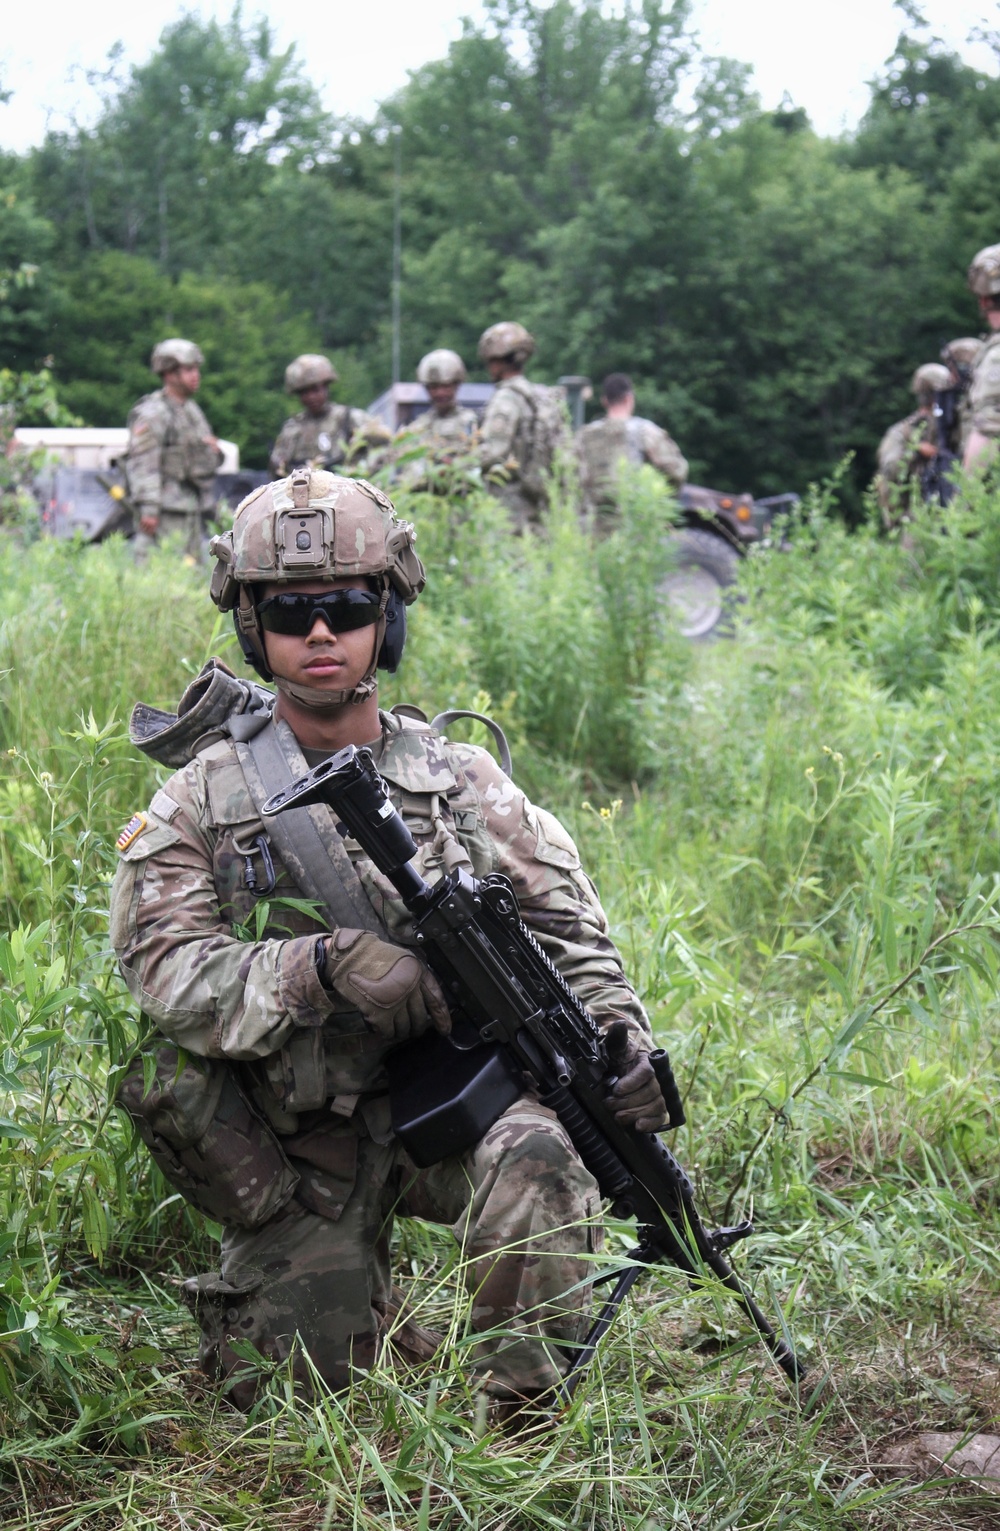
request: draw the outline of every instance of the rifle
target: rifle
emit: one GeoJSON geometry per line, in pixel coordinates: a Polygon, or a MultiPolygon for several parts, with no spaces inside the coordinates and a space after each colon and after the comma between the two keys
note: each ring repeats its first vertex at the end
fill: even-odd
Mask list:
{"type": "MultiPolygon", "coordinates": [[[[710,1271],[736,1299],[790,1379],[797,1383],[806,1373],[787,1340],[778,1334],[725,1258],[725,1251],[754,1231],[750,1221],[709,1232],[700,1220],[689,1175],[658,1137],[619,1123],[605,1097],[616,1079],[601,1030],[522,921],[511,881],[497,873],[478,881],[460,868],[429,886],[410,863],[417,848],[368,750],[348,746],[265,802],[263,816],[324,803],[397,890],[414,918],[415,942],[445,991],[454,1022],[451,1039],[425,1037],[396,1049],[387,1060],[406,1059],[391,1083],[393,1128],[418,1165],[430,1164],[476,1142],[531,1081],[543,1104],[554,1111],[616,1217],[637,1219],[639,1241],[625,1270],[597,1279],[616,1282],[562,1382],[567,1402],[631,1287],[647,1266],[668,1260],[697,1282],[710,1271]]],[[[684,1123],[683,1107],[666,1052],[658,1049],[649,1055],[674,1128],[684,1123]]]]}
{"type": "Polygon", "coordinates": [[[919,474],[922,497],[925,503],[937,503],[944,508],[949,504],[958,491],[951,472],[959,462],[958,456],[951,448],[957,423],[959,401],[964,390],[957,386],[936,392],[934,396],[933,415],[935,423],[937,450],[935,456],[923,461],[919,474]]]}

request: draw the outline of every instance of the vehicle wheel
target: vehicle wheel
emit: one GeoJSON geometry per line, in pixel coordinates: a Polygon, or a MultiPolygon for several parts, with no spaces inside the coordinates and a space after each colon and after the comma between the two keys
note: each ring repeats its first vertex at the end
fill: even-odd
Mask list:
{"type": "Polygon", "coordinates": [[[721,537],[700,529],[684,528],[671,539],[676,557],[676,565],[660,583],[659,589],[670,610],[673,621],[681,635],[690,639],[702,639],[725,632],[728,601],[727,590],[735,583],[739,557],[735,549],[721,537]]]}

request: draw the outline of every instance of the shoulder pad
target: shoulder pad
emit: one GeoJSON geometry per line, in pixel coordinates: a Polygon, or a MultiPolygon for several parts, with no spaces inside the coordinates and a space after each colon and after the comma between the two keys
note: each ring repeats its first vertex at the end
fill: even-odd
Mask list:
{"type": "Polygon", "coordinates": [[[378,770],[387,780],[411,793],[449,793],[457,788],[458,780],[455,770],[449,759],[445,741],[428,729],[406,728],[391,734],[378,762],[378,770]]]}

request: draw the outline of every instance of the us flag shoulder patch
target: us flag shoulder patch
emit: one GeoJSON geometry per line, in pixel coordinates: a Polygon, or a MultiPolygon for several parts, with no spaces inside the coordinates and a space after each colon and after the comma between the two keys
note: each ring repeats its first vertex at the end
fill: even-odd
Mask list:
{"type": "Polygon", "coordinates": [[[146,815],[141,813],[136,813],[128,822],[119,835],[116,841],[116,849],[120,854],[129,848],[148,825],[148,819],[146,815]]]}

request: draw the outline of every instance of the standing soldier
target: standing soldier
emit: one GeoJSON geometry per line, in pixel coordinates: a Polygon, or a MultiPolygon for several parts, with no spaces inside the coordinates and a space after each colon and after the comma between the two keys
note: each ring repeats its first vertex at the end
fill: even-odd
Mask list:
{"type": "Polygon", "coordinates": [[[524,375],[524,365],[535,350],[535,340],[518,322],[502,322],[489,327],[480,338],[477,350],[497,388],[485,411],[481,429],[480,460],[484,473],[494,474],[495,491],[513,513],[518,531],[537,523],[547,504],[546,475],[551,468],[558,448],[568,439],[564,402],[557,391],[529,381],[524,375]]]}
{"type": "Polygon", "coordinates": [[[133,545],[144,551],[162,536],[183,533],[188,553],[198,557],[206,520],[214,508],[213,478],[224,457],[206,418],[194,399],[205,357],[197,345],[185,339],[173,338],[158,342],[151,355],[150,368],[163,379],[161,388],[139,400],[128,416],[129,439],[124,464],[130,502],[138,518],[138,531],[133,545]]]}
{"type": "Polygon", "coordinates": [[[431,409],[421,414],[399,434],[408,434],[432,456],[445,461],[470,450],[476,438],[478,422],[475,412],[457,404],[458,389],[468,376],[463,360],[455,351],[439,348],[423,356],[417,370],[417,381],[423,385],[431,399],[431,409]]]}
{"type": "Polygon", "coordinates": [[[577,435],[575,444],[580,466],[581,488],[584,508],[603,522],[615,516],[619,508],[618,474],[621,463],[648,464],[657,469],[676,490],[686,481],[688,463],[670,435],[650,420],[635,416],[635,397],[631,378],[623,373],[612,373],[604,379],[601,390],[601,400],[606,417],[585,426],[577,435]]]}
{"type": "Polygon", "coordinates": [[[889,530],[912,518],[909,511],[912,486],[940,453],[934,410],[935,394],[950,387],[951,381],[949,370],[939,363],[927,363],[916,369],[911,380],[911,388],[917,399],[918,408],[911,415],[891,426],[880,442],[877,453],[876,493],[885,528],[889,530]]]}
{"type": "Polygon", "coordinates": [[[401,484],[410,489],[438,490],[443,493],[461,493],[462,486],[448,469],[457,459],[466,458],[472,453],[478,438],[478,420],[474,411],[457,404],[458,389],[467,376],[463,359],[451,349],[438,349],[424,356],[417,367],[417,378],[430,396],[431,407],[398,431],[395,438],[398,462],[397,475],[401,484]]]}
{"type": "Polygon", "coordinates": [[[968,393],[974,367],[983,348],[983,341],[974,337],[962,337],[943,346],[940,355],[942,363],[948,368],[951,381],[948,389],[942,391],[937,400],[937,407],[941,408],[940,431],[948,449],[961,461],[969,431],[969,412],[968,393]]]}
{"type": "Polygon", "coordinates": [[[967,471],[976,466],[981,472],[993,456],[993,446],[1000,433],[1000,243],[979,250],[971,263],[968,274],[968,284],[977,298],[979,309],[990,331],[975,362],[968,394],[968,427],[964,450],[963,464],[967,471]]]}
{"type": "Polygon", "coordinates": [[[349,461],[358,464],[369,449],[387,444],[392,437],[381,421],[362,410],[331,402],[329,395],[330,385],[338,380],[338,374],[327,357],[317,354],[303,354],[290,363],[285,372],[285,391],[298,397],[304,408],[286,421],[274,444],[269,461],[274,478],[283,477],[294,468],[309,465],[329,469],[349,461]]]}

